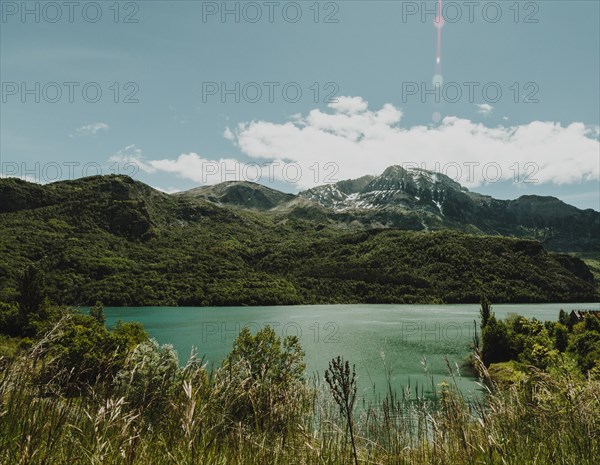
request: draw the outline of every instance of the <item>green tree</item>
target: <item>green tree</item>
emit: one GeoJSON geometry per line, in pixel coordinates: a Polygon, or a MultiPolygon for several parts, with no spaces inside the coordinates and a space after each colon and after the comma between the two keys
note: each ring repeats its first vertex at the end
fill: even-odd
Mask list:
{"type": "Polygon", "coordinates": [[[511,359],[513,354],[510,334],[507,325],[502,321],[497,320],[493,314],[485,326],[482,330],[482,359],[486,366],[495,363],[507,361],[511,359]]]}
{"type": "Polygon", "coordinates": [[[568,327],[569,325],[569,316],[567,312],[566,312],[562,309],[560,309],[559,316],[559,323],[561,323],[563,325],[568,327]]]}
{"type": "Polygon", "coordinates": [[[305,366],[304,359],[304,353],[296,336],[288,336],[282,341],[271,327],[267,326],[253,336],[248,328],[243,328],[234,343],[233,348],[226,360],[224,366],[232,366],[241,361],[249,362],[251,376],[258,381],[281,383],[285,384],[290,382],[303,380],[305,366]]]}
{"type": "Polygon", "coordinates": [[[89,312],[90,316],[96,319],[101,325],[105,325],[106,320],[104,312],[104,308],[103,304],[99,301],[97,301],[95,305],[91,307],[89,312]]]}
{"type": "Polygon", "coordinates": [[[6,303],[0,302],[0,333],[12,336],[17,336],[21,335],[22,329],[19,316],[20,316],[18,304],[10,303],[6,303]]]}
{"type": "Polygon", "coordinates": [[[45,364],[40,374],[41,381],[46,382],[50,381],[56,390],[74,393],[87,389],[91,385],[101,386],[103,382],[108,391],[112,390],[112,382],[117,373],[123,369],[129,356],[139,345],[148,341],[148,336],[140,323],[119,323],[110,331],[94,317],[71,310],[66,310],[61,319],[56,323],[58,327],[57,336],[48,347],[47,358],[51,363],[45,364]]]}
{"type": "Polygon", "coordinates": [[[563,352],[567,349],[568,344],[569,340],[569,335],[567,326],[562,323],[556,323],[554,327],[554,341],[555,347],[558,351],[563,352]]]}
{"type": "Polygon", "coordinates": [[[597,366],[600,366],[600,319],[588,314],[584,321],[573,326],[573,331],[569,343],[568,351],[573,354],[581,370],[585,372],[597,366]]]}
{"type": "Polygon", "coordinates": [[[36,320],[45,320],[44,309],[48,306],[44,305],[46,298],[44,276],[40,269],[35,265],[31,265],[23,272],[18,281],[18,289],[19,295],[18,299],[19,307],[19,317],[21,326],[24,332],[28,333],[32,332],[31,323],[36,320]]]}
{"type": "Polygon", "coordinates": [[[487,324],[491,316],[491,303],[488,298],[484,295],[481,299],[481,306],[480,310],[481,322],[481,328],[483,329],[487,324]]]}
{"type": "Polygon", "coordinates": [[[570,342],[569,349],[575,356],[575,358],[581,370],[585,372],[591,369],[596,365],[600,364],[600,333],[593,331],[586,331],[582,333],[574,335],[570,342]]]}
{"type": "Polygon", "coordinates": [[[592,331],[599,332],[600,334],[600,318],[596,317],[591,314],[587,314],[585,317],[584,322],[584,327],[586,331],[592,331]]]}
{"type": "Polygon", "coordinates": [[[142,323],[136,322],[126,322],[118,321],[116,325],[112,327],[110,332],[113,339],[114,344],[119,350],[130,351],[134,349],[140,344],[149,341],[149,334],[146,332],[142,323]]]}

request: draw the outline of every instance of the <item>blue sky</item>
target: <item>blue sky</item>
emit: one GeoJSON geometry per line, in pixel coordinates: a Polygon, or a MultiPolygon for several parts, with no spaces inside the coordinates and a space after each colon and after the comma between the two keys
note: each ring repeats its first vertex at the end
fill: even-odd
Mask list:
{"type": "Polygon", "coordinates": [[[473,190],[503,198],[515,198],[524,194],[554,195],[581,208],[600,209],[598,126],[600,122],[599,3],[594,1],[480,2],[470,10],[469,2],[442,2],[443,17],[440,69],[436,69],[437,30],[434,25],[436,2],[368,1],[315,2],[202,2],[196,1],[82,2],[71,11],[64,2],[1,2],[0,28],[0,78],[2,85],[0,144],[2,173],[43,181],[118,170],[168,192],[236,178],[251,180],[292,192],[326,182],[380,172],[392,163],[441,170],[473,190]],[[432,81],[435,74],[441,74],[438,103],[432,81]],[[233,13],[221,16],[224,6],[233,13]]]}

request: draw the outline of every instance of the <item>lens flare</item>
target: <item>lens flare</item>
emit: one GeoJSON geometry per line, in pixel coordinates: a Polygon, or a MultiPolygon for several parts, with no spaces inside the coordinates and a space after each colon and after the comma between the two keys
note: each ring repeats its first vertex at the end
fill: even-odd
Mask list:
{"type": "MultiPolygon", "coordinates": [[[[434,20],[434,25],[437,30],[437,40],[436,61],[435,72],[432,81],[433,85],[440,88],[443,84],[441,59],[442,43],[442,29],[445,23],[442,7],[442,0],[438,0],[437,9],[437,14],[434,20]]],[[[432,116],[433,123],[439,123],[443,117],[439,111],[435,111],[432,116]]]]}
{"type": "Polygon", "coordinates": [[[438,10],[436,18],[434,20],[434,25],[437,30],[437,40],[436,63],[437,67],[436,70],[436,74],[441,74],[441,61],[442,39],[442,29],[445,23],[443,16],[442,5],[442,0],[438,0],[438,10]]]}

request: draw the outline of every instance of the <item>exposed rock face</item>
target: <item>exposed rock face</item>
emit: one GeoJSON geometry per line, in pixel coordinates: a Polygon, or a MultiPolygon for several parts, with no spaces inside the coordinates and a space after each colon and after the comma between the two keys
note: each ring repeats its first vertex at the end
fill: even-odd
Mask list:
{"type": "Polygon", "coordinates": [[[330,185],[316,187],[298,194],[336,212],[341,219],[350,216],[368,226],[375,218],[379,226],[402,227],[409,229],[432,229],[448,227],[465,231],[533,238],[541,240],[548,249],[571,251],[600,251],[600,213],[590,209],[581,210],[554,197],[527,195],[514,200],[501,200],[471,192],[443,174],[417,169],[408,171],[399,166],[392,166],[375,178],[364,177],[354,181],[344,181],[330,185]]]}

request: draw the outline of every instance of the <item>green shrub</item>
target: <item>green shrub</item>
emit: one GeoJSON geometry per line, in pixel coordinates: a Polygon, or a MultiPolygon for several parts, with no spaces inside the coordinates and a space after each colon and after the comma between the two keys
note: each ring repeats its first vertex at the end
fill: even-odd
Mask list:
{"type": "Polygon", "coordinates": [[[574,334],[570,342],[568,350],[573,353],[579,366],[584,372],[591,369],[600,363],[600,333],[596,331],[585,331],[579,334],[574,334]]]}
{"type": "Polygon", "coordinates": [[[248,328],[243,328],[234,343],[232,350],[217,373],[218,379],[223,380],[228,387],[228,395],[235,395],[235,401],[231,403],[230,416],[234,419],[261,430],[268,429],[282,429],[304,411],[306,389],[304,381],[304,353],[296,336],[288,336],[282,342],[273,329],[267,326],[253,336],[248,328]]]}
{"type": "Polygon", "coordinates": [[[60,320],[45,355],[48,361],[40,372],[40,382],[49,384],[58,389],[71,393],[81,391],[94,384],[108,381],[112,372],[113,354],[113,348],[108,331],[93,317],[74,312],[66,315],[60,320]]]}
{"type": "Polygon", "coordinates": [[[487,366],[493,363],[504,362],[510,360],[513,355],[511,340],[508,327],[504,321],[499,320],[493,315],[489,317],[486,325],[482,328],[482,359],[487,366]]]}
{"type": "Polygon", "coordinates": [[[131,407],[143,410],[145,417],[152,422],[158,420],[171,401],[181,380],[177,354],[171,345],[164,345],[160,346],[156,340],[151,339],[136,346],[125,361],[124,365],[115,377],[115,392],[117,396],[122,396],[131,407]]]}
{"type": "Polygon", "coordinates": [[[520,383],[526,380],[527,376],[522,366],[514,361],[496,363],[489,366],[489,373],[493,382],[498,385],[508,385],[520,383]]]}

